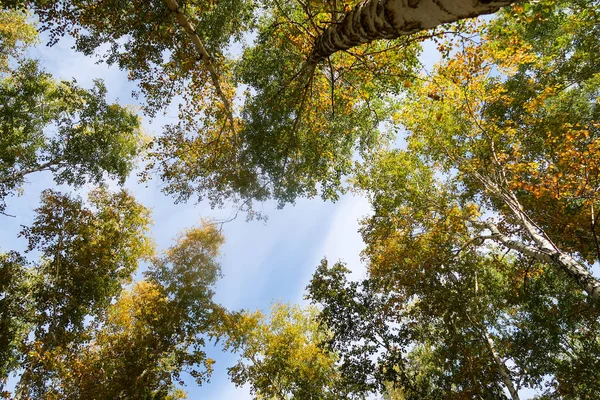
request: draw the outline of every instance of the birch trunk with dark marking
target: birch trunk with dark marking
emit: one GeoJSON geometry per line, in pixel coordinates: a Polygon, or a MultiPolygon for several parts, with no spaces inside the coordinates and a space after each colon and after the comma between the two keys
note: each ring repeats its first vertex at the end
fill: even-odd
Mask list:
{"type": "Polygon", "coordinates": [[[332,24],[317,38],[312,51],[306,63],[310,65],[315,65],[324,60],[336,52],[349,49],[359,45],[381,39],[393,39],[420,31],[433,28],[442,24],[496,12],[502,7],[516,2],[516,0],[499,0],[495,1],[485,0],[364,0],[344,15],[340,21],[332,24]]]}
{"type": "Polygon", "coordinates": [[[549,242],[545,246],[528,245],[518,240],[511,238],[506,235],[502,234],[496,225],[489,223],[475,224],[491,230],[491,235],[480,237],[483,239],[489,239],[493,240],[509,249],[513,250],[544,263],[555,265],[560,268],[573,278],[582,289],[591,297],[596,299],[600,299],[600,281],[591,274],[585,266],[580,263],[571,256],[558,249],[549,242]]]}
{"type": "Polygon", "coordinates": [[[593,276],[585,265],[569,254],[561,250],[550,238],[525,212],[523,207],[514,193],[507,189],[508,185],[504,168],[499,162],[494,162],[498,167],[497,179],[500,183],[477,172],[473,173],[490,194],[503,202],[514,216],[517,224],[523,229],[523,233],[531,239],[532,244],[528,244],[508,236],[501,232],[496,224],[489,222],[473,222],[473,226],[491,230],[491,235],[479,237],[483,239],[490,239],[505,247],[537,260],[541,262],[557,266],[573,278],[577,283],[588,295],[596,300],[600,299],[600,280],[593,276]]]}

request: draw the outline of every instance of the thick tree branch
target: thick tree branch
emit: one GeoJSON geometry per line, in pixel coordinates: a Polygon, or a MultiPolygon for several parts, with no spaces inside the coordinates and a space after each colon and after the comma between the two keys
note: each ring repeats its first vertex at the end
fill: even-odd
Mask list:
{"type": "Polygon", "coordinates": [[[600,299],[600,281],[591,275],[587,268],[572,257],[554,247],[545,246],[541,248],[537,246],[532,246],[511,238],[501,232],[496,225],[490,222],[473,222],[474,226],[480,228],[491,230],[491,235],[481,236],[480,239],[490,239],[495,241],[506,247],[544,263],[551,264],[557,266],[574,278],[581,288],[587,292],[589,296],[596,299],[600,299]]]}
{"type": "Polygon", "coordinates": [[[0,177],[0,184],[7,184],[18,181],[23,178],[27,175],[33,173],[48,170],[55,166],[59,164],[59,160],[53,159],[46,162],[35,166],[30,168],[20,170],[8,175],[0,177]]]}
{"type": "Polygon", "coordinates": [[[516,0],[499,0],[495,1],[477,0],[364,0],[353,9],[346,13],[338,23],[330,25],[316,40],[311,53],[307,60],[307,64],[315,65],[323,61],[336,52],[349,49],[362,44],[382,39],[393,39],[423,30],[434,28],[439,25],[495,12],[502,7],[516,2],[516,0]]]}

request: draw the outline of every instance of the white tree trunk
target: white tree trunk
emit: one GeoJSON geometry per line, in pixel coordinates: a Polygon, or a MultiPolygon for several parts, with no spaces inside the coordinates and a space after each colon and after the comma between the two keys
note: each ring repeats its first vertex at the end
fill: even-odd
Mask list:
{"type": "Polygon", "coordinates": [[[515,194],[509,190],[503,166],[497,162],[500,184],[494,180],[475,171],[474,176],[480,181],[491,195],[503,201],[515,218],[517,223],[531,239],[531,245],[515,239],[502,233],[496,225],[490,222],[473,222],[474,226],[491,230],[491,235],[480,237],[484,239],[491,239],[508,248],[545,263],[554,265],[560,268],[573,278],[582,289],[591,297],[595,299],[600,299],[600,280],[594,277],[585,266],[570,255],[559,248],[540,227],[535,224],[527,215],[515,194]]]}
{"type": "Polygon", "coordinates": [[[316,41],[307,63],[311,65],[317,64],[336,52],[381,39],[393,39],[420,31],[433,28],[439,25],[495,12],[502,7],[517,2],[513,0],[377,0],[364,0],[353,9],[346,13],[339,22],[331,24],[320,36],[316,41]]]}
{"type": "Polygon", "coordinates": [[[502,360],[497,352],[492,338],[484,327],[483,333],[484,333],[486,344],[497,366],[502,379],[511,396],[512,400],[520,400],[518,393],[512,382],[510,375],[506,366],[502,360]]]}
{"type": "Polygon", "coordinates": [[[544,263],[556,265],[572,277],[585,292],[590,296],[596,299],[600,299],[600,281],[589,272],[586,267],[569,255],[556,248],[548,239],[543,239],[542,245],[533,246],[511,238],[501,233],[496,225],[489,223],[485,223],[480,225],[490,230],[492,234],[483,239],[491,239],[508,248],[535,259],[544,263]]]}

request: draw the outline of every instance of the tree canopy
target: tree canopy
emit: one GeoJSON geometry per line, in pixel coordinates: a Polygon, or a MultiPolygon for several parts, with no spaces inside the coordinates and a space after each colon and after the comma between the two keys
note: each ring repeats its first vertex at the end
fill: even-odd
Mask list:
{"type": "Polygon", "coordinates": [[[544,0],[525,2],[506,0],[226,0],[59,0],[4,0],[0,14],[0,218],[11,218],[6,199],[26,192],[29,174],[46,172],[61,189],[47,187],[31,217],[16,234],[26,245],[26,251],[0,248],[0,396],[33,399],[180,399],[186,383],[206,384],[214,368],[208,345],[216,343],[239,358],[227,371],[235,386],[247,386],[256,399],[466,399],[519,399],[527,389],[541,399],[593,399],[600,391],[600,230],[600,2],[593,0],[544,0]],[[368,198],[373,212],[361,221],[366,273],[360,281],[350,279],[352,265],[322,259],[305,291],[309,306],[275,303],[269,311],[229,310],[215,301],[224,223],[207,220],[182,232],[169,247],[157,253],[150,233],[151,211],[121,187],[134,169],[142,183],[158,178],[162,190],[179,201],[208,199],[212,207],[232,201],[252,216],[254,203],[273,199],[280,207],[306,196],[335,200],[350,189],[368,198]],[[51,46],[69,35],[76,51],[126,71],[141,107],[108,102],[108,87],[99,79],[88,89],[73,80],[56,80],[31,53],[40,29],[51,46]],[[142,118],[155,118],[175,104],[178,117],[150,139],[141,132],[142,118]],[[421,59],[425,41],[436,46],[440,58],[429,71],[421,59]],[[10,375],[16,380],[14,394],[7,390],[10,375]]]}
{"type": "Polygon", "coordinates": [[[154,258],[144,280],[138,282],[130,289],[122,292],[117,301],[108,306],[102,318],[96,321],[89,331],[90,338],[61,368],[58,378],[60,390],[57,398],[98,398],[131,399],[138,398],[161,399],[185,398],[185,393],[181,389],[183,372],[189,373],[199,385],[209,379],[213,362],[205,353],[205,339],[215,315],[219,315],[219,308],[212,300],[214,284],[219,276],[219,266],[215,260],[223,239],[213,225],[206,224],[185,231],[170,248],[165,251],[163,256],[154,258]]]}
{"type": "Polygon", "coordinates": [[[327,346],[340,352],[341,366],[372,390],[387,390],[401,398],[506,398],[519,398],[518,390],[529,387],[542,394],[540,398],[592,398],[598,391],[598,279],[590,273],[600,256],[595,243],[598,200],[595,168],[598,106],[597,59],[589,50],[597,48],[597,10],[588,2],[539,2],[516,7],[475,29],[476,36],[438,43],[447,56],[430,75],[411,85],[396,118],[406,128],[408,149],[379,152],[371,165],[357,176],[357,185],[369,194],[375,214],[363,221],[362,235],[367,246],[363,254],[370,274],[364,282],[348,282],[344,265],[320,266],[309,288],[309,297],[323,307],[320,317],[335,337],[327,346]]]}
{"type": "Polygon", "coordinates": [[[336,366],[337,356],[318,346],[329,337],[327,330],[320,329],[316,314],[316,308],[303,309],[298,306],[291,306],[287,304],[274,304],[268,317],[259,311],[252,313],[248,312],[234,313],[226,316],[218,334],[225,336],[225,348],[241,354],[238,363],[228,370],[231,380],[238,386],[249,384],[253,395],[258,398],[286,399],[291,398],[304,399],[317,398],[328,399],[347,398],[348,393],[338,383],[341,377],[336,366]]]}
{"type": "Polygon", "coordinates": [[[5,199],[19,192],[28,175],[36,172],[51,171],[55,182],[78,186],[88,183],[99,184],[107,177],[116,179],[122,183],[134,167],[134,159],[139,156],[144,142],[140,129],[140,120],[134,112],[117,104],[110,104],[105,100],[106,89],[102,81],[96,81],[94,89],[88,90],[80,87],[73,81],[58,82],[40,68],[37,61],[26,57],[21,47],[31,43],[36,37],[32,27],[24,21],[25,15],[18,12],[1,11],[0,24],[0,46],[7,49],[0,60],[0,158],[0,212],[5,212],[5,199]],[[14,68],[7,68],[9,60],[10,55],[14,68]]]}
{"type": "Polygon", "coordinates": [[[51,394],[54,389],[52,383],[62,358],[77,350],[78,345],[87,340],[87,320],[101,317],[109,305],[121,292],[123,284],[129,282],[141,259],[152,255],[153,247],[148,236],[149,212],[124,191],[112,194],[102,188],[90,193],[88,207],[79,199],[48,190],[43,193],[41,206],[36,210],[36,217],[32,225],[24,228],[21,234],[28,242],[28,251],[40,252],[40,260],[28,268],[15,255],[6,257],[7,281],[16,287],[9,292],[9,300],[15,293],[27,293],[18,303],[23,312],[12,317],[22,322],[27,328],[17,340],[21,351],[19,367],[24,369],[17,391],[23,396],[44,397],[51,394]]]}
{"type": "Polygon", "coordinates": [[[51,44],[67,33],[75,37],[77,50],[91,56],[100,48],[108,49],[99,57],[128,71],[131,79],[137,82],[145,101],[147,114],[153,115],[177,96],[183,97],[178,123],[165,127],[164,135],[157,139],[148,168],[149,176],[155,171],[166,184],[164,191],[183,201],[191,196],[208,197],[215,205],[230,198],[247,201],[273,198],[284,204],[302,196],[314,196],[320,191],[325,198],[336,198],[344,175],[350,173],[354,151],[367,151],[379,142],[378,124],[386,119],[385,98],[397,94],[402,85],[395,77],[414,75],[419,32],[442,24],[496,11],[512,1],[431,1],[372,0],[367,2],[309,1],[282,2],[278,0],[258,1],[110,1],[99,7],[89,1],[10,0],[6,4],[10,7],[28,6],[38,15],[43,29],[50,32],[51,44]],[[228,44],[232,41],[241,42],[250,34],[258,37],[239,57],[231,56],[228,44]]]}

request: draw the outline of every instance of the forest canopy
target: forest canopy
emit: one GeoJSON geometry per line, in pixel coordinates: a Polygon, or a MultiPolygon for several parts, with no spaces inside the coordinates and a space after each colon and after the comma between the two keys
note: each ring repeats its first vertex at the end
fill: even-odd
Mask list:
{"type": "Polygon", "coordinates": [[[593,0],[479,1],[469,0],[290,0],[118,0],[3,0],[0,15],[0,219],[13,218],[10,201],[30,190],[29,178],[46,174],[45,187],[30,220],[13,236],[24,243],[24,251],[0,243],[0,396],[21,399],[184,399],[186,385],[207,385],[214,369],[213,345],[235,354],[238,363],[227,367],[231,382],[258,399],[467,399],[595,399],[600,389],[600,2],[593,0]],[[349,191],[367,198],[373,212],[360,222],[366,271],[361,280],[351,279],[352,264],[322,259],[304,292],[310,305],[275,303],[270,310],[229,309],[216,301],[225,223],[207,218],[181,232],[167,248],[157,249],[151,235],[152,211],[123,184],[156,185],[174,202],[207,201],[213,207],[233,206],[249,218],[260,216],[260,203],[273,200],[279,207],[316,196],[333,202],[349,191]],[[125,71],[134,88],[137,107],[110,100],[108,84],[96,78],[91,87],[53,76],[31,51],[39,40],[53,46],[70,37],[76,52],[125,71]],[[155,135],[143,133],[143,122],[176,108],[176,116],[155,135]],[[422,58],[435,48],[437,62],[431,67],[422,58]]]}

